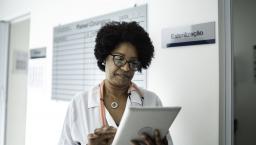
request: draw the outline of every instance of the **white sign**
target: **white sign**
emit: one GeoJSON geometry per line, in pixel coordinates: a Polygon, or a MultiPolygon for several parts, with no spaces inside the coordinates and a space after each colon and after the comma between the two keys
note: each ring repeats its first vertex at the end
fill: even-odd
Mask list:
{"type": "Polygon", "coordinates": [[[188,26],[172,28],[163,29],[162,32],[162,48],[176,47],[181,46],[195,45],[206,44],[210,44],[215,43],[215,22],[207,22],[209,23],[204,23],[188,26]]]}

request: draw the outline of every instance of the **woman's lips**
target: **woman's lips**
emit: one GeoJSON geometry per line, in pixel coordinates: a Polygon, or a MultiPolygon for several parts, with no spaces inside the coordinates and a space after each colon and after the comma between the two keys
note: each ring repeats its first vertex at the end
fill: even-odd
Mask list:
{"type": "Polygon", "coordinates": [[[130,75],[126,74],[116,74],[114,75],[118,76],[122,78],[130,79],[131,78],[130,75]]]}

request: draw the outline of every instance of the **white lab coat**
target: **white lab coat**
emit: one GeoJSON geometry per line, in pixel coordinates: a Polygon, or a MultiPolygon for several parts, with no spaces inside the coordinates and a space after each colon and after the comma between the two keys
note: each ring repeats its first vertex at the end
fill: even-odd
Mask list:
{"type": "MultiPolygon", "coordinates": [[[[83,92],[75,96],[71,102],[68,109],[64,123],[62,133],[59,141],[59,145],[87,145],[87,136],[89,133],[93,133],[96,128],[100,128],[102,125],[100,115],[100,91],[99,86],[96,86],[87,92],[83,92]]],[[[150,106],[163,106],[158,96],[152,92],[141,88],[139,88],[144,97],[143,107],[150,106]]],[[[132,91],[130,96],[130,100],[128,97],[126,107],[131,106],[142,106],[142,101],[140,95],[136,91],[132,91]]],[[[109,126],[113,126],[117,128],[117,126],[114,121],[109,112],[105,108],[106,115],[106,119],[109,126]]],[[[172,140],[170,135],[168,133],[167,137],[169,145],[173,145],[172,140]]]]}

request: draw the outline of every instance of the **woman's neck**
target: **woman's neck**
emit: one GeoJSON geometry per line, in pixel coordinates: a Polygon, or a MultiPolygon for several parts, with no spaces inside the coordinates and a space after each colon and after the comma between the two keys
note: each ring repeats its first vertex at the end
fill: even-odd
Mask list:
{"type": "Polygon", "coordinates": [[[125,86],[120,86],[122,87],[113,85],[109,82],[108,81],[104,81],[104,94],[107,96],[111,96],[118,97],[127,96],[128,88],[129,90],[129,85],[125,86]]]}

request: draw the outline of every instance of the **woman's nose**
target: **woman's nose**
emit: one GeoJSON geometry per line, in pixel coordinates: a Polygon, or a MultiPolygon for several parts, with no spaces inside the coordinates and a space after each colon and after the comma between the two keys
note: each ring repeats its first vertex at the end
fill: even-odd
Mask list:
{"type": "Polygon", "coordinates": [[[120,68],[124,71],[129,71],[130,69],[129,63],[127,63],[120,68]]]}

